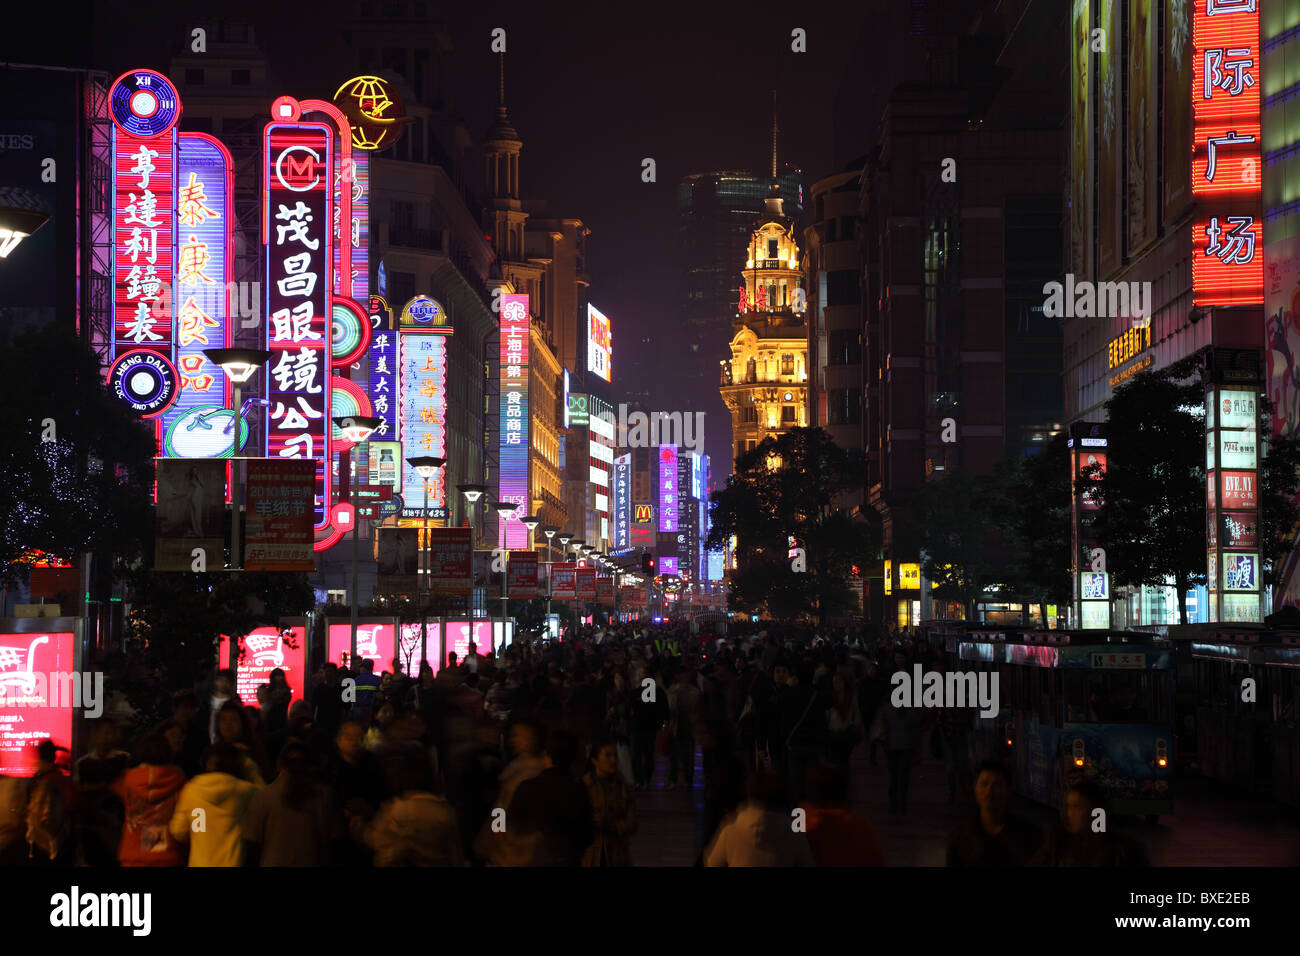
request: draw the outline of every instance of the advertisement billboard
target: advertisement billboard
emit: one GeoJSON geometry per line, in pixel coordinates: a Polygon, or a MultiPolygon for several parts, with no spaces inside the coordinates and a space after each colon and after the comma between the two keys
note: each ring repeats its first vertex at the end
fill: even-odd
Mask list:
{"type": "Polygon", "coordinates": [[[255,628],[234,643],[228,635],[221,635],[220,642],[219,667],[234,669],[236,677],[236,694],[244,706],[259,707],[256,693],[258,687],[269,682],[271,672],[278,668],[283,670],[292,693],[291,702],[303,699],[306,678],[306,631],[304,626],[264,626],[255,628]],[[232,662],[232,643],[243,648],[242,659],[237,649],[232,662]]]}
{"type": "Polygon", "coordinates": [[[369,375],[367,393],[370,398],[374,416],[380,419],[381,423],[372,435],[371,450],[373,455],[375,445],[380,443],[391,444],[398,434],[400,405],[399,374],[398,333],[376,328],[372,333],[367,359],[369,375]]]}
{"type": "Polygon", "coordinates": [[[614,458],[614,469],[611,480],[613,532],[611,549],[615,551],[631,547],[631,525],[632,521],[631,482],[632,457],[629,453],[614,458]]]}
{"type": "Polygon", "coordinates": [[[264,129],[264,191],[262,241],[265,247],[266,347],[273,353],[267,364],[269,411],[266,457],[300,458],[316,462],[314,528],[330,524],[331,491],[326,464],[332,456],[329,389],[332,329],[330,296],[333,133],[328,125],[316,123],[290,124],[271,122],[264,129]]]}
{"type": "Polygon", "coordinates": [[[516,597],[535,597],[538,592],[538,557],[537,552],[525,550],[515,550],[510,552],[507,567],[508,582],[506,587],[510,595],[516,597]]]}
{"type": "Polygon", "coordinates": [[[588,353],[587,370],[607,382],[611,382],[612,358],[612,337],[610,320],[589,303],[588,308],[588,353]]]}
{"type": "MultiPolygon", "coordinates": [[[[401,646],[396,643],[398,626],[395,620],[360,619],[357,626],[357,657],[373,661],[375,674],[394,671],[394,660],[400,661],[404,674],[417,677],[424,658],[423,637],[420,623],[401,625],[401,646]]],[[[328,627],[328,662],[348,666],[351,649],[351,623],[330,623],[328,627]]],[[[437,651],[437,623],[429,622],[429,641],[435,655],[437,651]]]]}
{"type": "MultiPolygon", "coordinates": [[[[1090,93],[1094,56],[1091,50],[1093,0],[1073,0],[1071,7],[1071,61],[1069,74],[1071,86],[1070,173],[1070,262],[1074,269],[1088,275],[1093,273],[1093,167],[1092,136],[1094,101],[1090,93]]],[[[1176,4],[1180,0],[1168,0],[1176,4]]]]}
{"type": "Polygon", "coordinates": [[[577,562],[559,562],[551,565],[552,597],[556,600],[571,600],[575,599],[577,562]]]}
{"type": "Polygon", "coordinates": [[[399,487],[402,467],[402,443],[395,441],[371,441],[367,444],[369,459],[369,484],[387,486],[395,489],[399,487]]]}
{"type": "Polygon", "coordinates": [[[453,593],[466,593],[471,586],[472,570],[472,545],[470,528],[428,528],[429,540],[428,550],[429,574],[429,586],[431,590],[453,593]]]}
{"type": "Polygon", "coordinates": [[[378,532],[377,573],[376,589],[384,593],[413,593],[418,590],[420,561],[418,542],[419,528],[379,528],[378,532]]]}
{"type": "Polygon", "coordinates": [[[249,570],[280,571],[315,571],[312,499],[314,495],[315,469],[313,462],[288,459],[255,459],[247,462],[246,519],[247,526],[245,568],[249,570]]]}
{"type": "Polygon", "coordinates": [[[577,568],[575,572],[575,598],[580,599],[594,600],[597,596],[596,587],[597,568],[577,568]]]}
{"type": "Polygon", "coordinates": [[[500,435],[498,500],[518,503],[520,507],[508,517],[501,518],[498,546],[511,549],[528,547],[528,530],[518,519],[527,516],[529,504],[529,337],[530,333],[529,298],[526,294],[505,294],[500,297],[500,435]]]}
{"type": "Polygon", "coordinates": [[[1238,510],[1253,509],[1258,506],[1257,478],[1255,472],[1224,471],[1222,475],[1222,500],[1220,506],[1223,510],[1238,510]]]}
{"type": "Polygon", "coordinates": [[[81,699],[82,680],[75,681],[77,688],[73,694],[73,681],[61,679],[67,675],[80,675],[81,660],[78,652],[80,620],[71,618],[32,619],[19,621],[11,619],[0,621],[0,774],[8,776],[31,776],[36,770],[35,745],[48,738],[57,746],[72,750],[75,707],[96,703],[81,699]]]}
{"type": "Polygon", "coordinates": [[[195,549],[202,549],[204,566],[217,570],[224,564],[225,535],[224,525],[226,461],[218,459],[156,459],[157,495],[154,568],[163,571],[194,571],[195,549]]]}

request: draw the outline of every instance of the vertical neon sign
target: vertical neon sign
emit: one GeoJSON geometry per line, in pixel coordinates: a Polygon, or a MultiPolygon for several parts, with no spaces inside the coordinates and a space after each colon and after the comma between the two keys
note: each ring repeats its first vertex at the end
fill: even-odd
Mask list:
{"type": "Polygon", "coordinates": [[[1192,194],[1203,199],[1206,213],[1197,217],[1193,230],[1193,286],[1196,305],[1263,305],[1262,190],[1261,129],[1260,26],[1256,0],[1196,0],[1192,23],[1192,96],[1194,136],[1192,159],[1192,194]]]}
{"type": "Polygon", "coordinates": [[[660,446],[659,453],[659,532],[678,532],[678,456],[676,446],[660,446]]]}
{"type": "MultiPolygon", "coordinates": [[[[445,458],[447,357],[445,336],[437,333],[403,332],[398,335],[400,342],[400,433],[404,454],[411,457],[426,456],[445,458]]],[[[411,466],[402,468],[404,508],[402,518],[424,517],[424,480],[411,466]]],[[[429,518],[447,518],[445,468],[438,468],[432,479],[428,500],[429,518]]]]}
{"type": "Polygon", "coordinates": [[[229,406],[230,386],[225,373],[204,355],[204,348],[230,347],[229,307],[231,209],[233,200],[233,163],[224,145],[207,134],[186,132],[179,135],[178,190],[176,208],[179,254],[175,282],[176,361],[180,374],[179,396],[173,408],[163,416],[165,440],[162,452],[167,457],[209,457],[220,454],[220,444],[196,443],[191,432],[223,429],[226,422],[213,426],[196,420],[206,412],[224,410],[229,406]],[[175,426],[196,411],[197,415],[181,426],[183,435],[175,426]]]}
{"type": "Polygon", "coordinates": [[[285,458],[309,458],[317,462],[315,524],[318,529],[330,523],[330,486],[327,464],[331,455],[330,399],[331,325],[330,288],[332,203],[331,199],[332,131],[326,123],[269,123],[264,130],[264,198],[262,240],[266,249],[267,347],[273,353],[268,365],[270,406],[267,445],[267,455],[285,458]]]}
{"type": "Polygon", "coordinates": [[[518,503],[521,507],[503,522],[499,537],[500,547],[516,549],[528,547],[528,531],[518,519],[526,516],[529,505],[529,434],[528,393],[529,327],[528,296],[524,294],[505,294],[500,297],[500,436],[498,496],[500,500],[518,503]]]}

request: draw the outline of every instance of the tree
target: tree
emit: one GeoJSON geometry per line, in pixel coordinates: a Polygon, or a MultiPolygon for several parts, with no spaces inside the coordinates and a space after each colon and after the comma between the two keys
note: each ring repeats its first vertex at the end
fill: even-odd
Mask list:
{"type": "Polygon", "coordinates": [[[69,560],[85,552],[135,555],[152,536],[152,459],[158,450],[152,428],[109,396],[96,355],[72,333],[52,323],[20,333],[11,346],[0,349],[0,382],[4,382],[6,414],[17,425],[11,438],[0,445],[0,577],[9,585],[25,578],[24,554],[32,548],[69,560]]]}
{"type": "Polygon", "coordinates": [[[713,526],[706,546],[720,549],[735,535],[737,568],[732,580],[732,605],[742,610],[767,610],[773,617],[790,618],[813,613],[823,624],[828,617],[855,610],[854,594],[848,583],[852,565],[861,564],[874,552],[878,535],[874,527],[836,512],[835,500],[862,487],[866,470],[860,453],[839,448],[822,428],[799,428],[769,438],[739,458],[725,488],[712,494],[713,526]]]}
{"type": "Polygon", "coordinates": [[[999,524],[1006,521],[1006,513],[999,509],[998,479],[992,476],[975,476],[958,470],[945,473],[943,480],[927,482],[914,491],[908,507],[915,517],[908,525],[913,529],[907,541],[900,541],[901,550],[922,552],[925,574],[935,585],[935,596],[958,600],[966,607],[967,620],[974,620],[977,600],[989,585],[1005,583],[1007,569],[1011,562],[999,524]]]}
{"type": "Polygon", "coordinates": [[[1001,493],[994,513],[1005,515],[1004,522],[1013,531],[1012,562],[1007,574],[1016,589],[1037,599],[1046,622],[1045,604],[1069,605],[1072,599],[1070,575],[1071,514],[1068,435],[1062,431],[1051,438],[1036,455],[1008,460],[1000,466],[996,486],[1001,493]]]}
{"type": "MultiPolygon", "coordinates": [[[[1112,586],[1165,586],[1171,578],[1180,597],[1195,584],[1204,584],[1206,569],[1205,531],[1206,527],[1204,389],[1197,373],[1201,359],[1198,354],[1156,371],[1142,371],[1129,382],[1118,387],[1106,405],[1108,446],[1104,480],[1096,483],[1099,505],[1097,528],[1112,586]]],[[[1179,599],[1180,623],[1186,623],[1186,603],[1179,599]]]]}
{"type": "MultiPolygon", "coordinates": [[[[1260,462],[1259,477],[1259,525],[1258,534],[1263,584],[1277,586],[1282,563],[1300,543],[1297,534],[1300,529],[1300,439],[1293,437],[1270,437],[1267,442],[1267,450],[1260,462]]],[[[1265,397],[1258,402],[1259,412],[1258,434],[1267,435],[1271,426],[1273,406],[1265,397]]]]}

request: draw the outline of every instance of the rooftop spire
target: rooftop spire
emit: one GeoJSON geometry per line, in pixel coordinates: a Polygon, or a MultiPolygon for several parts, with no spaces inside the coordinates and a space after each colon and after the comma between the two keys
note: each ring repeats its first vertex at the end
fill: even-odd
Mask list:
{"type": "Polygon", "coordinates": [[[772,130],[771,163],[771,174],[774,181],[777,176],[777,142],[778,132],[777,105],[777,92],[775,88],[772,92],[772,130]]]}
{"type": "Polygon", "coordinates": [[[487,140],[520,142],[519,136],[509,121],[504,94],[504,51],[499,56],[499,74],[497,118],[487,133],[487,140]]]}
{"type": "Polygon", "coordinates": [[[769,194],[765,201],[765,213],[768,218],[780,219],[784,217],[783,204],[778,176],[777,143],[778,132],[777,109],[777,92],[775,88],[772,93],[772,132],[771,155],[771,179],[769,189],[769,194]]]}
{"type": "Polygon", "coordinates": [[[504,109],[505,105],[504,92],[504,51],[499,54],[499,94],[498,105],[499,109],[504,109]]]}

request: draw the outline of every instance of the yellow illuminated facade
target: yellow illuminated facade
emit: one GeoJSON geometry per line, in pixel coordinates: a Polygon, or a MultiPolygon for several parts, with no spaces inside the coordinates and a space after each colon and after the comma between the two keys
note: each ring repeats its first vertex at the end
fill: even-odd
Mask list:
{"type": "Polygon", "coordinates": [[[767,200],[767,213],[750,238],[742,275],[743,298],[738,288],[738,311],[733,321],[735,332],[730,344],[731,357],[721,361],[720,393],[732,417],[733,460],[770,437],[807,424],[807,349],[806,294],[801,285],[800,255],[792,223],[785,218],[776,192],[767,200]]]}

